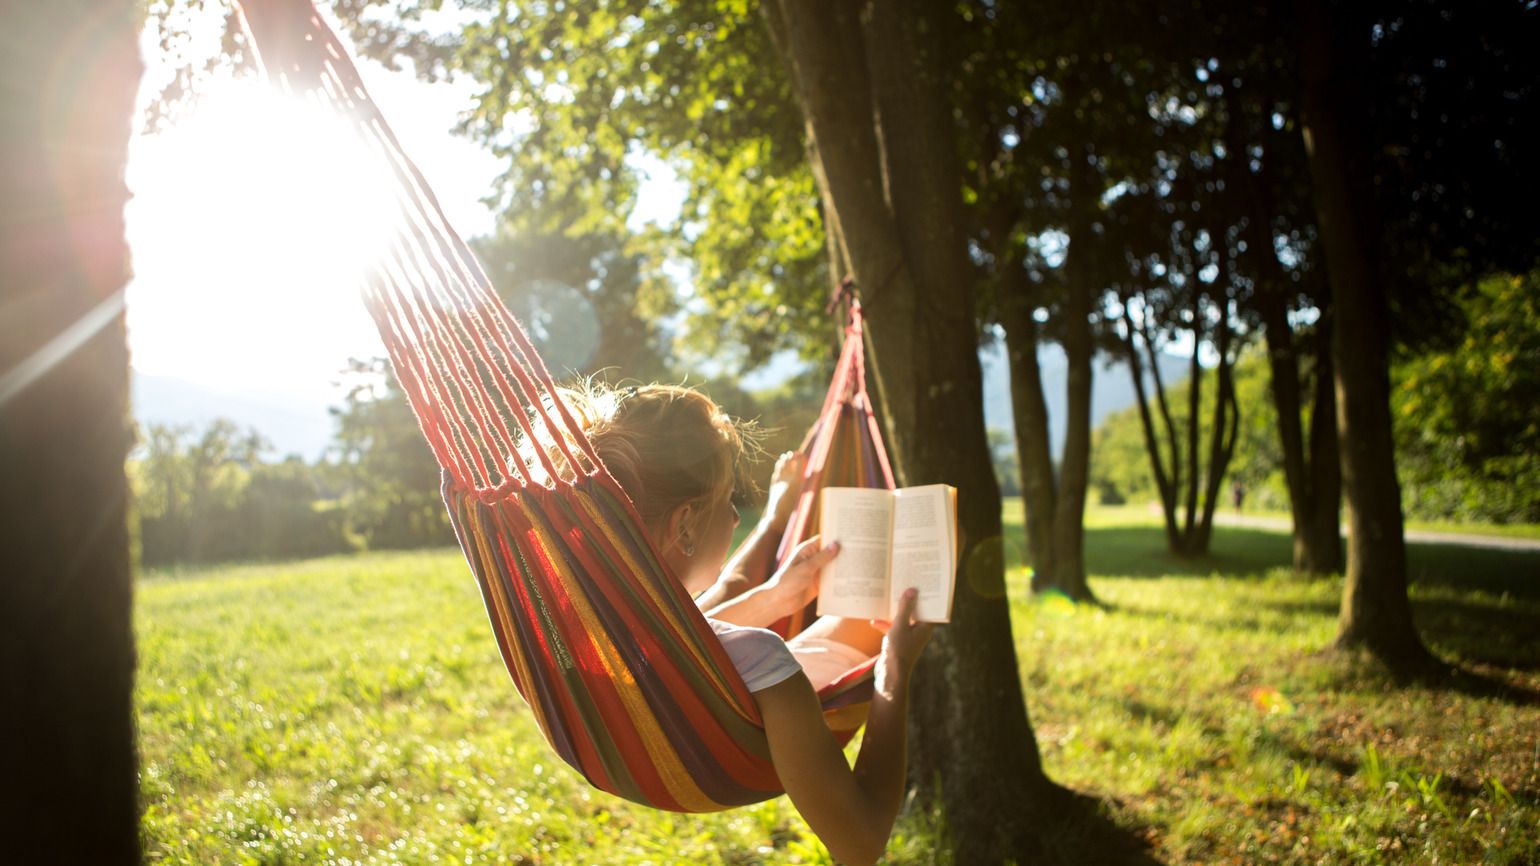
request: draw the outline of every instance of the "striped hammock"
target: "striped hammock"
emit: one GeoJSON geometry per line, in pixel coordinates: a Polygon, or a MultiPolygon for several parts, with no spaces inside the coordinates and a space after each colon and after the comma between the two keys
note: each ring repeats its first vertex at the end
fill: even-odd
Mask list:
{"type": "MultiPolygon", "coordinates": [[[[479,583],[497,643],[510,676],[554,750],[597,788],[645,805],[676,811],[709,812],[761,801],[781,793],[756,704],[705,618],[650,544],[630,500],[605,469],[522,327],[504,307],[466,244],[450,227],[433,194],[373,104],[344,48],[307,0],[240,0],[237,7],[255,59],[274,83],[323,102],[352,121],[364,143],[390,167],[402,227],[384,260],[370,271],[363,295],[424,436],[443,471],[443,497],[463,551],[479,583]],[[546,446],[520,450],[521,439],[546,446]]],[[[816,524],[817,490],[825,484],[894,486],[866,395],[860,309],[853,302],[843,350],[821,414],[806,440],[806,485],[779,551],[782,559],[816,524]]],[[[843,742],[863,724],[871,693],[871,660],[819,691],[829,729],[843,742]]],[[[780,628],[792,635],[805,619],[800,615],[780,628]]]]}

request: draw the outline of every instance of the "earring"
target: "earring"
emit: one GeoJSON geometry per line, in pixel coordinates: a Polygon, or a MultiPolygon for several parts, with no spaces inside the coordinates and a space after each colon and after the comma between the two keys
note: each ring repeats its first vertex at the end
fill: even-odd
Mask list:
{"type": "Polygon", "coordinates": [[[687,539],[682,539],[682,552],[688,557],[693,557],[696,553],[696,547],[687,539]]]}

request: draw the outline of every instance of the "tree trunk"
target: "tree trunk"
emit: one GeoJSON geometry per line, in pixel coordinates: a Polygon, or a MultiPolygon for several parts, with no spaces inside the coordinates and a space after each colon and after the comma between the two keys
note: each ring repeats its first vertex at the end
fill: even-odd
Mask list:
{"type": "MultiPolygon", "coordinates": [[[[1340,571],[1342,562],[1338,516],[1341,498],[1340,470],[1337,451],[1334,394],[1331,386],[1330,307],[1329,291],[1323,290],[1315,300],[1320,313],[1311,344],[1315,386],[1308,442],[1302,424],[1303,401],[1300,379],[1300,351],[1289,318],[1285,295],[1289,281],[1275,255],[1271,230],[1267,223],[1267,182],[1257,184],[1248,171],[1241,178],[1252,204],[1247,234],[1251,260],[1257,263],[1255,305],[1262,321],[1269,363],[1270,381],[1291,515],[1294,569],[1302,574],[1323,575],[1340,571]]],[[[1231,142],[1234,152],[1241,152],[1238,138],[1231,142]]],[[[1264,174],[1272,170],[1264,162],[1264,174]]]]}
{"type": "MultiPolygon", "coordinates": [[[[1202,555],[1208,552],[1212,536],[1213,517],[1221,495],[1221,488],[1233,454],[1239,427],[1239,409],[1234,389],[1231,314],[1231,304],[1227,297],[1221,296],[1215,348],[1219,358],[1215,373],[1215,399],[1211,420],[1208,467],[1200,517],[1186,544],[1189,555],[1202,555]]],[[[1221,258],[1220,277],[1215,284],[1222,287],[1229,285],[1229,268],[1221,258]]]]}
{"type": "Polygon", "coordinates": [[[1024,292],[1023,281],[1002,273],[1002,317],[1005,330],[1013,415],[1023,502],[1028,559],[1033,570],[1033,588],[1038,589],[1039,576],[1053,575],[1058,569],[1053,547],[1053,525],[1056,506],[1056,483],[1050,445],[1050,419],[1043,391],[1039,354],[1038,328],[1029,305],[1018,293],[1024,292]]]}
{"type": "Polygon", "coordinates": [[[1298,357],[1291,327],[1288,322],[1286,304],[1278,292],[1282,289],[1276,283],[1260,288],[1256,304],[1263,323],[1269,364],[1271,393],[1276,415],[1285,483],[1288,492],[1294,547],[1294,566],[1297,571],[1313,573],[1302,567],[1302,559],[1307,553],[1304,547],[1311,523],[1313,499],[1310,489],[1301,416],[1302,408],[1298,357]]]}
{"type": "Polygon", "coordinates": [[[1094,283],[1093,214],[1102,192],[1096,183],[1089,147],[1072,154],[1069,171],[1072,214],[1069,227],[1069,247],[1065,264],[1066,289],[1063,345],[1067,360],[1066,403],[1066,437],[1060,464],[1053,525],[1055,569],[1042,584],[1034,579],[1034,590],[1054,588],[1079,601],[1095,601],[1086,579],[1084,559],[1084,511],[1089,475],[1092,362],[1094,346],[1090,319],[1096,292],[1094,283]]]}
{"type": "Polygon", "coordinates": [[[1389,406],[1389,321],[1386,276],[1379,268],[1380,232],[1370,185],[1369,146],[1363,119],[1367,107],[1362,73],[1368,32],[1343,3],[1328,9],[1325,0],[1301,0],[1305,34],[1302,53],[1304,133],[1322,242],[1334,300],[1333,356],[1342,475],[1349,511],[1348,560],[1337,642],[1342,647],[1364,647],[1392,667],[1422,667],[1432,661],[1412,622],[1408,598],[1402,514],[1389,406]]]}
{"type": "Polygon", "coordinates": [[[1307,526],[1295,529],[1295,568],[1306,574],[1329,574],[1341,572],[1343,565],[1340,514],[1342,498],[1342,479],[1337,430],[1332,349],[1334,316],[1328,298],[1324,295],[1319,302],[1324,310],[1317,324],[1313,342],[1315,394],[1313,398],[1309,448],[1309,496],[1307,526]]]}
{"type": "MultiPolygon", "coordinates": [[[[1125,298],[1123,317],[1126,333],[1122,341],[1125,348],[1147,453],[1161,503],[1168,548],[1174,546],[1178,535],[1175,519],[1175,490],[1161,455],[1161,440],[1152,418],[1145,388],[1143,366],[1138,348],[1141,332],[1136,326],[1129,305],[1131,298],[1125,298]]],[[[1150,348],[1152,367],[1158,364],[1158,358],[1150,348]]],[[[1177,461],[1173,451],[1173,470],[1177,461]]],[[[1162,387],[1157,378],[1156,389],[1162,387]]]]}
{"type": "Polygon", "coordinates": [[[999,498],[985,433],[970,270],[960,234],[961,201],[951,120],[918,31],[928,10],[915,1],[898,10],[886,4],[859,7],[806,0],[781,0],[763,7],[790,69],[793,87],[822,164],[820,176],[839,219],[880,362],[890,444],[906,484],[946,481],[958,486],[963,558],[952,624],[938,631],[915,679],[911,778],[941,806],[956,863],[989,863],[1022,858],[1056,788],[1047,783],[1024,706],[1006,602],[999,532],[999,498]]]}
{"type": "Polygon", "coordinates": [[[1199,428],[1203,370],[1198,350],[1204,339],[1202,302],[1203,292],[1195,290],[1191,314],[1192,318],[1193,350],[1189,365],[1188,388],[1188,410],[1185,445],[1186,451],[1186,494],[1182,527],[1182,538],[1173,552],[1183,556],[1196,555],[1188,546],[1193,534],[1193,529],[1198,503],[1198,494],[1201,478],[1199,459],[1199,428]]]}
{"type": "Polygon", "coordinates": [[[6,153],[0,193],[6,212],[0,259],[0,496],[0,533],[4,539],[4,576],[0,580],[0,690],[7,700],[0,718],[0,825],[8,861],[31,863],[139,863],[136,761],[132,710],[133,654],[129,549],[126,522],[127,368],[122,291],[128,273],[123,221],[127,192],[123,180],[136,88],[142,69],[136,50],[140,3],[58,0],[7,6],[3,101],[6,153]]]}

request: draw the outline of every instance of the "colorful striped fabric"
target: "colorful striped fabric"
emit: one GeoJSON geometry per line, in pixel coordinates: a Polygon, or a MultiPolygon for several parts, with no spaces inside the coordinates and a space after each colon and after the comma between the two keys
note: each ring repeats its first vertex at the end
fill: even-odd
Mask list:
{"type": "MultiPolygon", "coordinates": [[[[894,478],[866,389],[863,317],[859,303],[851,296],[842,351],[820,415],[808,433],[800,449],[807,457],[801,495],[777,550],[777,567],[783,564],[797,545],[818,532],[820,491],[827,486],[895,488],[894,478]]],[[[784,638],[797,634],[814,618],[815,604],[809,604],[807,609],[773,626],[784,638]]]]}
{"type": "MultiPolygon", "coordinates": [[[[394,178],[400,228],[388,256],[373,268],[364,293],[398,378],[443,473],[443,496],[463,550],[479,583],[504,664],[554,750],[596,787],[636,802],[675,811],[713,811],[764,800],[780,793],[758,709],[706,620],[651,546],[631,502],[603,466],[521,326],[504,307],[467,246],[452,229],[422,176],[406,156],[366,92],[346,51],[307,0],[241,0],[237,7],[258,62],[276,84],[326,103],[353,121],[359,140],[394,178]]],[[[796,533],[808,526],[814,487],[827,478],[892,480],[865,398],[858,309],[822,416],[807,442],[815,475],[799,507],[796,533]]],[[[830,729],[843,740],[861,726],[871,691],[870,661],[820,691],[830,729]]]]}

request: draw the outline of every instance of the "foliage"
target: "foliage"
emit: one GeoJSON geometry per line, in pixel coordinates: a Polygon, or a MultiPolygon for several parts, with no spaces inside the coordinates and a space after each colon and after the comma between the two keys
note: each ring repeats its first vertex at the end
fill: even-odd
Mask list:
{"type": "MultiPolygon", "coordinates": [[[[140,735],[144,846],[154,862],[423,862],[788,864],[829,862],[785,799],[714,816],[681,816],[641,809],[592,791],[553,755],[504,674],[473,582],[456,551],[370,554],[289,564],[152,573],[138,584],[136,610],[140,665],[135,702],[140,735]]],[[[1010,576],[1022,679],[1032,695],[1048,769],[1054,777],[1095,798],[1122,831],[1145,840],[1160,863],[1476,862],[1522,864],[1539,849],[1540,779],[1530,758],[1532,711],[1499,698],[1416,686],[1394,687],[1371,667],[1333,663],[1311,653],[1333,634],[1337,585],[1288,578],[1288,536],[1220,528],[1211,557],[1200,562],[1170,558],[1157,525],[1123,511],[1091,511],[1088,549],[1104,609],[1029,598],[1017,555],[1010,576]]],[[[1412,601],[1434,647],[1501,679],[1535,690],[1540,599],[1523,576],[1536,570],[1535,555],[1412,546],[1412,601]]],[[[901,821],[885,863],[934,864],[935,819],[911,812],[901,821]]],[[[1065,826],[1054,837],[1059,862],[1103,862],[1104,836],[1065,826]]],[[[1006,503],[1007,533],[1020,533],[1020,504],[1006,503]]]]}
{"type": "Polygon", "coordinates": [[[312,556],[351,549],[341,512],[325,501],[321,472],[292,457],[274,464],[261,460],[270,447],[255,430],[242,431],[228,420],[215,420],[200,431],[189,427],[151,424],[141,432],[139,445],[130,457],[129,470],[134,497],[141,562],[151,566],[179,562],[209,562],[251,558],[312,556]]]}
{"type": "MultiPolygon", "coordinates": [[[[1276,410],[1269,392],[1268,360],[1260,347],[1252,346],[1233,367],[1237,402],[1240,411],[1235,453],[1229,465],[1228,480],[1241,485],[1250,504],[1279,510],[1287,507],[1287,492],[1283,484],[1280,449],[1276,433],[1276,410]]],[[[1130,407],[1108,416],[1096,430],[1094,441],[1096,459],[1092,466],[1092,484],[1106,497],[1134,502],[1154,501],[1158,497],[1136,407],[1130,407]]],[[[1214,391],[1205,391],[1200,407],[1199,435],[1207,436],[1214,391]]],[[[1170,403],[1172,419],[1177,429],[1184,429],[1188,419],[1188,404],[1180,400],[1170,403]]],[[[1166,385],[1174,393],[1185,392],[1185,379],[1166,385]]],[[[1201,471],[1206,472],[1208,456],[1205,450],[1199,454],[1201,471]]]]}
{"type": "Polygon", "coordinates": [[[668,277],[650,270],[645,252],[657,240],[646,233],[635,235],[605,231],[577,232],[553,215],[533,211],[503,216],[493,237],[472,240],[472,247],[500,297],[536,343],[548,368],[558,377],[596,374],[650,381],[668,377],[670,346],[659,322],[675,312],[673,283],[668,277]]]}
{"type": "Polygon", "coordinates": [[[438,3],[419,0],[355,0],[337,8],[364,53],[390,63],[410,59],[421,74],[467,76],[481,85],[476,105],[461,129],[503,161],[497,204],[504,214],[541,213],[555,218],[569,234],[625,234],[645,175],[662,166],[686,186],[683,213],[665,219],[663,243],[647,249],[647,268],[658,270],[667,258],[691,262],[693,289],[687,298],[685,347],[714,355],[725,352],[746,369],[766,362],[775,350],[792,346],[817,354],[829,281],[819,206],[802,140],[802,123],[759,15],[747,4],[706,0],[661,4],[625,0],[511,5],[480,0],[461,3],[463,25],[446,34],[424,18],[438,3]]]}
{"type": "Polygon", "coordinates": [[[1458,310],[1466,327],[1458,343],[1445,349],[1408,356],[1396,364],[1393,402],[1404,494],[1409,513],[1422,517],[1507,523],[1540,521],[1540,409],[1534,398],[1540,391],[1540,271],[1523,276],[1494,276],[1480,282],[1458,310]]]}
{"type": "Polygon", "coordinates": [[[1014,439],[1008,432],[996,427],[990,427],[987,431],[996,480],[1004,497],[1020,496],[1020,477],[1019,458],[1014,439]]]}
{"type": "MultiPolygon", "coordinates": [[[[1404,349],[1392,368],[1399,468],[1406,514],[1414,519],[1506,524],[1540,522],[1540,417],[1532,396],[1540,390],[1540,275],[1533,272],[1525,277],[1494,276],[1480,282],[1455,306],[1456,323],[1444,328],[1461,336],[1447,348],[1404,349]]],[[[1268,510],[1287,510],[1267,359],[1260,351],[1251,351],[1234,367],[1242,422],[1230,476],[1248,491],[1247,506],[1268,510]]],[[[1134,502],[1153,498],[1154,488],[1134,408],[1109,416],[1096,433],[1093,485],[1134,502]]],[[[1172,404],[1173,417],[1179,427],[1186,422],[1186,406],[1172,404]]],[[[1314,376],[1307,363],[1301,374],[1314,376]]]]}
{"type": "Polygon", "coordinates": [[[333,449],[344,486],[340,495],[353,532],[370,548],[410,548],[453,543],[454,537],[439,493],[440,471],[395,378],[389,373],[384,359],[351,360],[348,373],[352,381],[343,406],[332,409],[336,426],[333,449]]]}

